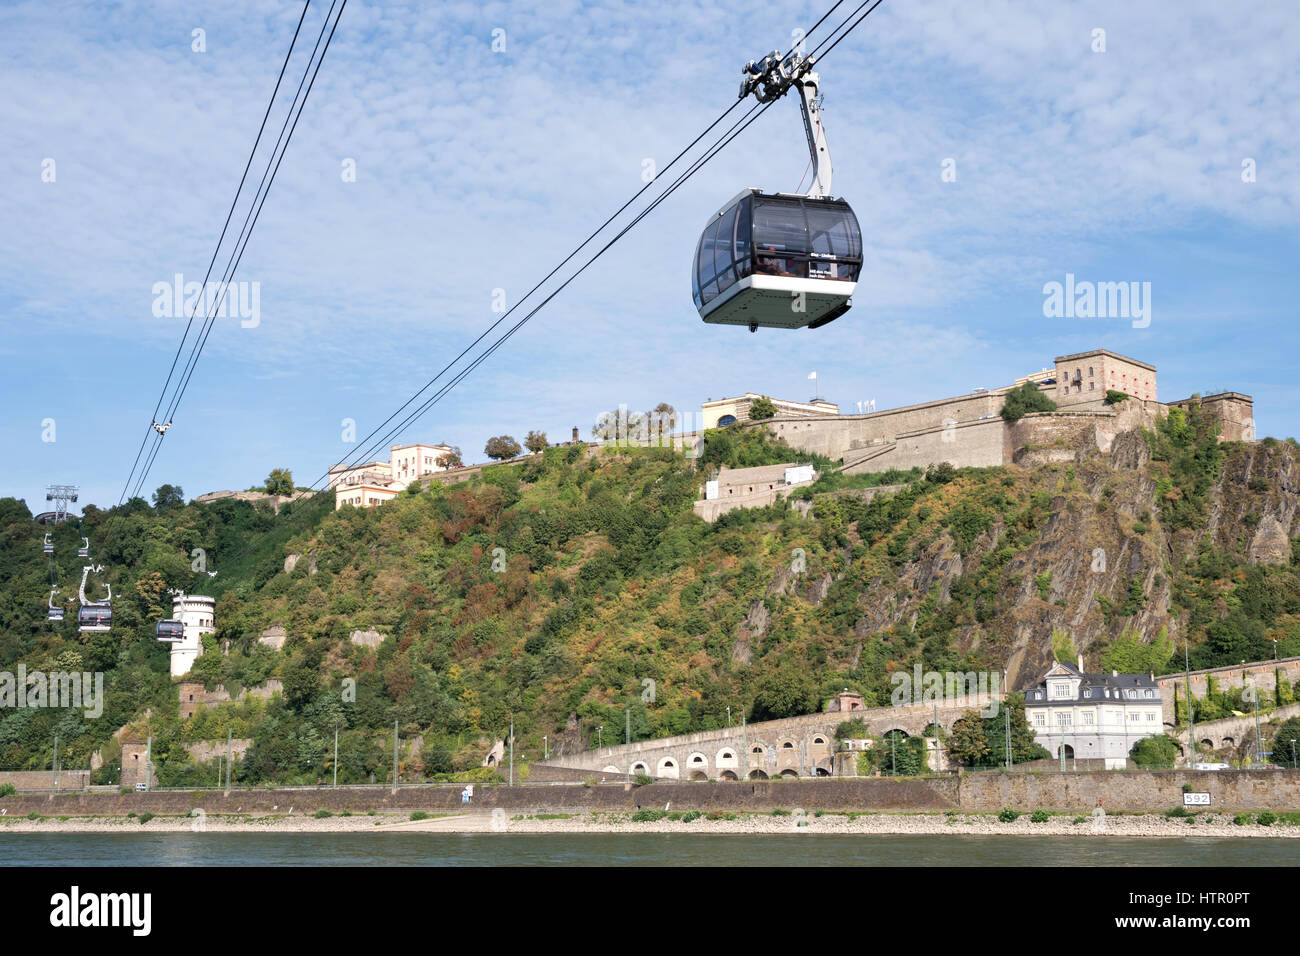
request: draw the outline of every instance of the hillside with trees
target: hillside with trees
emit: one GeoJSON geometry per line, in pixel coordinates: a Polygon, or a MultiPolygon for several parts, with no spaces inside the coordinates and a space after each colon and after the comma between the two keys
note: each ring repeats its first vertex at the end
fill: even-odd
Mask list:
{"type": "MultiPolygon", "coordinates": [[[[1292,442],[1219,444],[1212,423],[1195,409],[1175,412],[1153,432],[1122,434],[1108,453],[1079,448],[1075,461],[1032,468],[934,469],[888,477],[902,488],[866,500],[858,491],[881,476],[819,481],[806,517],[790,501],[701,522],[691,507],[711,469],[807,459],[752,428],[711,431],[698,461],[666,449],[549,448],[523,462],[490,466],[463,484],[415,484],[381,508],[335,510],[327,494],[273,509],[235,500],[180,504],[177,489],[160,489],[156,509],[140,498],[53,529],[59,600],[74,599],[84,561],[75,555],[83,533],[113,590],[114,627],[106,634],[78,634],[73,601],[65,624],[46,622],[50,570],[40,545],[43,529],[23,502],[0,498],[0,670],[84,670],[104,673],[107,699],[101,720],[54,708],[0,711],[0,769],[47,768],[55,734],[63,767],[84,767],[121,726],[152,733],[159,775],[167,785],[211,781],[216,771],[193,762],[183,745],[232,735],[253,739],[235,780],[311,783],[332,773],[333,732],[340,731],[339,782],[384,778],[397,723],[407,778],[471,770],[514,720],[519,755],[571,752],[620,735],[627,706],[636,740],[720,726],[744,713],[751,720],[807,713],[847,686],[873,705],[888,705],[894,670],[1009,670],[1013,690],[1036,681],[1056,653],[1083,653],[1087,666],[1181,667],[1186,642],[1192,667],[1271,658],[1300,653],[1300,550],[1294,546],[1299,451],[1292,442]],[[180,718],[166,647],[152,635],[176,588],[217,597],[216,624],[191,677],[233,693],[278,678],[284,695],[180,718]],[[258,641],[275,624],[288,634],[280,651],[258,641]],[[384,638],[375,649],[351,641],[352,632],[375,630],[384,638]]],[[[971,722],[961,738],[973,764],[997,761],[998,734],[971,722]]],[[[96,781],[112,782],[112,760],[96,781]]]]}

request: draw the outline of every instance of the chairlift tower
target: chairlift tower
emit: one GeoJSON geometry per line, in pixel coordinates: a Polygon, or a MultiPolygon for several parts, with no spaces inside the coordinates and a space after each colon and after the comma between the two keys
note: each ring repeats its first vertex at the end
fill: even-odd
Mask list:
{"type": "Polygon", "coordinates": [[[68,516],[68,504],[77,502],[79,486],[62,484],[47,485],[47,500],[55,503],[55,515],[54,520],[56,524],[66,520],[68,516]]]}

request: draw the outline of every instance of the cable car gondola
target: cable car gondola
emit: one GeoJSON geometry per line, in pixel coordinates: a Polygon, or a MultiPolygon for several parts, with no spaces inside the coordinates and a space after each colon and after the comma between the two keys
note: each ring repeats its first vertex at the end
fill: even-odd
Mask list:
{"type": "Polygon", "coordinates": [[[47,620],[51,622],[62,622],[64,619],[64,607],[54,605],[53,596],[57,593],[57,589],[53,589],[50,593],[47,615],[47,620]]]}
{"type": "Polygon", "coordinates": [[[44,535],[43,546],[43,553],[48,555],[54,552],[51,533],[47,533],[44,535]]]}
{"type": "Polygon", "coordinates": [[[793,329],[822,327],[848,311],[863,262],[860,224],[847,201],[830,197],[832,169],[820,112],[819,76],[811,70],[813,59],[794,52],[783,59],[776,51],[757,63],[746,64],[740,95],[755,94],[760,103],[775,100],[793,87],[798,89],[814,176],[809,194],[765,193],[758,189],[747,188],[708,219],[695,254],[693,291],[695,304],[705,323],[793,329]]]}
{"type": "Polygon", "coordinates": [[[78,624],[80,632],[108,632],[111,628],[112,613],[110,604],[106,603],[84,604],[78,610],[78,624]]]}
{"type": "Polygon", "coordinates": [[[83,545],[78,550],[78,557],[89,557],[89,549],[88,538],[83,537],[83,545]]]}
{"type": "Polygon", "coordinates": [[[102,573],[103,567],[88,565],[83,568],[83,576],[79,591],[80,607],[78,611],[78,624],[80,632],[105,632],[110,630],[112,618],[111,603],[111,585],[105,584],[107,595],[102,601],[90,601],[86,598],[85,589],[88,575],[92,571],[102,573]]]}
{"type": "Polygon", "coordinates": [[[168,642],[177,642],[184,639],[184,629],[182,620],[168,620],[160,620],[156,623],[155,634],[157,640],[168,642]]]}

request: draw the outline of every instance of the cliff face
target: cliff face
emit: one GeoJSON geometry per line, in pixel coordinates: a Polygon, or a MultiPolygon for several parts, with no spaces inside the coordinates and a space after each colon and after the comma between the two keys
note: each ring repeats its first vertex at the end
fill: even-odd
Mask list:
{"type": "MultiPolygon", "coordinates": [[[[1180,653],[1185,636],[1196,649],[1213,620],[1235,611],[1231,580],[1249,577],[1249,566],[1288,573],[1300,509],[1300,472],[1291,443],[1217,444],[1209,422],[1187,425],[1176,439],[1161,437],[1184,423],[1184,418],[1169,426],[1138,416],[1127,420],[1130,429],[1102,435],[1089,422],[1057,430],[1047,443],[1018,446],[1017,466],[996,470],[997,482],[962,474],[945,489],[949,516],[963,508],[983,509],[987,523],[963,549],[954,538],[954,522],[940,518],[938,534],[924,535],[935,522],[924,504],[910,512],[920,542],[895,567],[864,582],[857,638],[914,633],[928,601],[935,606],[951,605],[956,650],[992,667],[1006,666],[1011,688],[1020,690],[1036,681],[1053,660],[1053,632],[1064,647],[1066,634],[1089,668],[1100,668],[1101,653],[1127,628],[1148,644],[1164,631],[1180,653]],[[1222,580],[1200,574],[1206,553],[1233,572],[1222,580]],[[1184,585],[1175,601],[1176,582],[1184,585]]],[[[1273,636],[1295,634],[1271,607],[1273,636]]],[[[899,531],[876,538],[873,551],[899,531]]]]}

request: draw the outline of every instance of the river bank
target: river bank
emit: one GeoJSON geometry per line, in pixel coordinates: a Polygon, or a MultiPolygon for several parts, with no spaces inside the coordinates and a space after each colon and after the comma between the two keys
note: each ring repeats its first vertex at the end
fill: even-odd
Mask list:
{"type": "Polygon", "coordinates": [[[123,832],[288,833],[331,833],[354,832],[387,833],[431,832],[450,833],[633,833],[782,834],[1005,835],[1101,837],[1208,837],[1300,839],[1300,827],[1279,821],[1267,826],[1258,824],[1256,815],[1244,815],[1250,822],[1234,823],[1234,813],[1197,813],[1194,823],[1160,814],[1050,815],[1046,821],[1034,822],[1028,813],[1006,823],[993,813],[820,813],[795,810],[785,813],[724,813],[634,820],[631,812],[520,813],[480,811],[435,815],[412,821],[410,813],[382,812],[320,816],[299,813],[247,814],[196,813],[192,815],[0,817],[0,833],[119,833],[123,832]]]}

